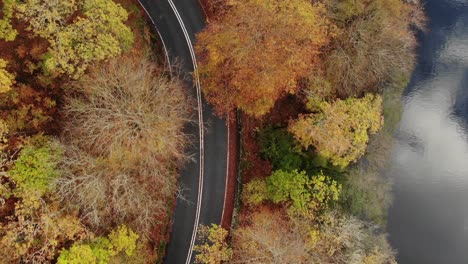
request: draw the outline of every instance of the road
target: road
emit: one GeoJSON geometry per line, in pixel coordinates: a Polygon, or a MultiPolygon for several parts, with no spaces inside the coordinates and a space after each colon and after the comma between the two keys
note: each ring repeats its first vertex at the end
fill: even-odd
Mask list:
{"type": "Polygon", "coordinates": [[[167,247],[165,263],[172,264],[185,264],[192,263],[194,259],[193,246],[195,242],[195,236],[198,224],[220,223],[223,212],[225,193],[228,161],[228,130],[226,120],[216,117],[211,108],[204,100],[197,81],[191,79],[191,74],[197,66],[191,45],[195,43],[195,34],[205,27],[203,14],[197,0],[139,0],[156,27],[168,52],[169,61],[180,63],[182,71],[186,76],[187,87],[197,100],[197,119],[198,123],[190,127],[187,132],[196,136],[193,152],[195,162],[187,164],[181,172],[179,183],[184,190],[184,199],[178,198],[173,216],[171,239],[167,247]]]}

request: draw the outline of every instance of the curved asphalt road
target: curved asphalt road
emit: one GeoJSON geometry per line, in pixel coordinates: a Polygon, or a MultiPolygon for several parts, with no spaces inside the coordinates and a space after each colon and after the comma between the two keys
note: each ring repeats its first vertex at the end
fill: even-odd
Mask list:
{"type": "Polygon", "coordinates": [[[190,75],[194,70],[194,61],[189,46],[195,42],[195,34],[204,28],[204,17],[197,0],[139,0],[154,23],[167,49],[170,60],[181,63],[183,72],[188,74],[186,80],[193,96],[199,99],[198,117],[205,126],[204,130],[197,124],[189,128],[189,133],[197,137],[193,150],[195,162],[186,165],[181,174],[179,182],[184,191],[185,200],[178,198],[173,219],[171,238],[166,253],[165,264],[187,264],[193,262],[194,256],[192,252],[197,223],[202,224],[220,223],[223,211],[227,172],[227,152],[228,138],[226,120],[217,118],[214,114],[211,107],[206,103],[197,90],[190,75]]]}

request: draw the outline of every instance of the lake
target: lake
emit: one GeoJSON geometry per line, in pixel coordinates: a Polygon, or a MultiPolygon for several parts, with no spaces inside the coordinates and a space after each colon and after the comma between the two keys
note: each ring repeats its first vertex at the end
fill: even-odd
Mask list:
{"type": "Polygon", "coordinates": [[[394,181],[394,201],[389,211],[388,228],[391,243],[398,252],[398,262],[403,264],[412,263],[418,264],[443,263],[453,264],[468,263],[468,0],[426,0],[425,7],[429,18],[428,31],[419,37],[418,62],[410,84],[404,94],[402,119],[398,130],[395,135],[395,144],[392,156],[392,165],[387,174],[394,181]]]}

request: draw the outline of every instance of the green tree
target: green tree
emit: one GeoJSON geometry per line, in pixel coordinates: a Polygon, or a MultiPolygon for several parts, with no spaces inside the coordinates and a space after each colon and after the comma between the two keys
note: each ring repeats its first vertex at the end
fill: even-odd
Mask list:
{"type": "Polygon", "coordinates": [[[310,180],[304,171],[300,172],[294,170],[290,172],[286,172],[281,170],[276,170],[266,181],[269,194],[269,198],[275,203],[290,201],[292,201],[292,206],[300,210],[305,210],[311,200],[310,184],[310,180]]]}
{"type": "Polygon", "coordinates": [[[12,169],[8,171],[8,174],[15,183],[16,187],[14,193],[15,195],[20,197],[25,194],[35,193],[39,196],[41,196],[49,190],[54,179],[61,175],[58,169],[58,165],[61,155],[61,150],[56,143],[50,141],[37,146],[27,146],[22,149],[19,157],[16,161],[12,169]]]}
{"type": "Polygon", "coordinates": [[[138,235],[124,225],[120,225],[117,229],[112,231],[107,238],[105,237],[98,237],[86,243],[79,242],[74,244],[68,249],[62,250],[57,260],[57,264],[79,264],[83,263],[90,264],[97,264],[95,263],[104,264],[109,263],[112,259],[120,254],[124,254],[131,257],[135,252],[137,245],[138,235]]]}
{"type": "Polygon", "coordinates": [[[331,103],[324,101],[318,103],[319,112],[310,114],[301,115],[298,119],[291,122],[289,126],[289,130],[300,144],[305,148],[314,147],[318,154],[330,160],[333,165],[344,168],[354,161],[364,155],[369,138],[369,134],[376,134],[383,125],[382,108],[382,98],[378,95],[367,94],[365,97],[357,99],[355,98],[350,98],[343,100],[338,99],[331,103]]]}
{"type": "Polygon", "coordinates": [[[220,226],[213,223],[210,227],[201,225],[198,230],[198,235],[199,239],[202,244],[194,246],[194,250],[199,252],[196,256],[195,263],[204,264],[219,264],[227,262],[231,260],[233,254],[232,250],[228,245],[226,241],[228,235],[228,231],[224,229],[220,226]]]}
{"type": "Polygon", "coordinates": [[[287,202],[291,201],[292,203],[291,208],[293,213],[306,214],[310,212],[314,213],[322,209],[327,208],[332,201],[337,201],[342,187],[329,177],[320,172],[319,174],[310,177],[303,171],[299,172],[295,170],[288,172],[277,170],[271,176],[266,179],[269,199],[274,203],[287,202]]]}
{"type": "Polygon", "coordinates": [[[296,143],[292,135],[285,129],[276,129],[272,127],[268,127],[260,131],[259,135],[260,153],[262,157],[269,160],[272,164],[274,169],[279,169],[287,171],[291,171],[295,169],[299,169],[303,165],[302,158],[300,151],[301,150],[296,148],[296,143]]]}

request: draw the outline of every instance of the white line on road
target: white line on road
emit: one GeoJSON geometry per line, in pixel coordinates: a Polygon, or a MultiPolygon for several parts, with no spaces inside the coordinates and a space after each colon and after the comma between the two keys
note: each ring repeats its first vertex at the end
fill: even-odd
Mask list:
{"type": "Polygon", "coordinates": [[[140,0],[138,0],[138,1],[140,5],[147,15],[147,16],[151,21],[153,25],[153,26],[158,34],[161,41],[163,45],[163,48],[165,53],[166,61],[168,65],[169,69],[169,72],[172,78],[172,67],[171,62],[169,58],[169,53],[167,49],[163,38],[156,25],[154,20],[153,19],[150,15],[148,11],[141,2],[140,0]]]}
{"type": "Polygon", "coordinates": [[[197,235],[200,216],[203,188],[204,164],[204,137],[203,114],[203,108],[201,99],[201,95],[199,79],[197,70],[198,68],[196,59],[195,54],[191,40],[187,31],[184,23],[176,7],[172,0],[168,0],[169,3],[180,24],[188,46],[192,60],[194,71],[195,84],[196,88],[197,96],[198,110],[200,141],[200,166],[199,183],[197,204],[195,220],[193,229],[191,242],[186,260],[186,264],[190,264],[193,252],[193,249],[197,235]]]}

